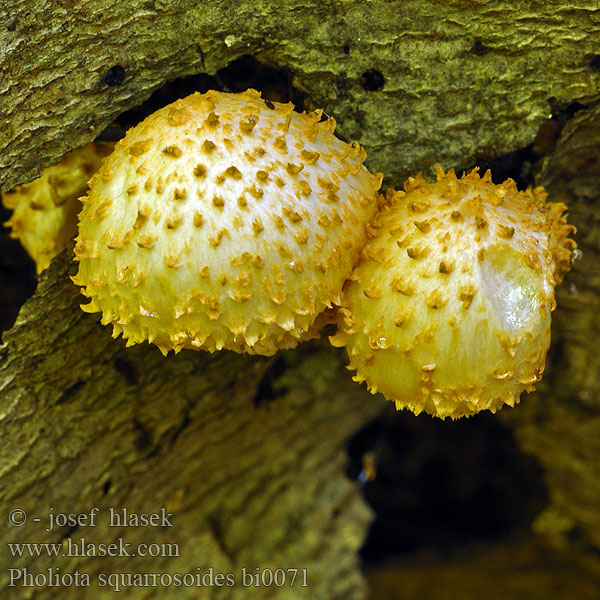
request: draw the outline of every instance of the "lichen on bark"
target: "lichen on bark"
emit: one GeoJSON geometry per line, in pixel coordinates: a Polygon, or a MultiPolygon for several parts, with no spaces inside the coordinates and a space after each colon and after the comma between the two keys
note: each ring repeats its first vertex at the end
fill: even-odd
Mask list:
{"type": "MultiPolygon", "coordinates": [[[[341,136],[367,146],[369,167],[385,172],[388,183],[399,186],[404,176],[440,163],[446,168],[470,166],[481,148],[495,156],[530,145],[550,114],[570,106],[582,109],[568,125],[535,181],[547,185],[551,200],[568,202],[583,256],[560,289],[547,372],[538,394],[525,396],[514,410],[502,410],[498,417],[513,429],[524,452],[537,456],[544,469],[551,503],[535,522],[533,537],[568,547],[574,536],[580,541],[574,556],[596,573],[600,532],[598,470],[600,351],[598,344],[600,226],[598,218],[600,134],[597,127],[600,80],[598,69],[600,2],[463,2],[391,1],[267,2],[122,1],[31,2],[11,0],[0,5],[0,190],[31,180],[66,152],[95,138],[117,115],[141,103],[154,90],[173,78],[199,73],[213,74],[243,54],[285,69],[309,108],[322,108],[337,119],[341,136]]],[[[4,554],[1,584],[6,584],[8,566],[40,571],[49,566],[86,571],[184,571],[200,567],[228,572],[256,566],[308,568],[309,589],[253,589],[253,597],[365,598],[366,591],[355,556],[371,517],[354,483],[344,476],[346,438],[383,408],[384,401],[352,383],[343,368],[346,358],[323,342],[307,344],[272,360],[230,354],[183,353],[163,359],[157,350],[145,345],[128,349],[77,307],[81,299],[68,277],[74,269],[69,248],[42,274],[39,285],[0,347],[0,513],[19,505],[33,517],[59,511],[76,513],[122,505],[146,513],[165,505],[176,514],[173,529],[116,531],[107,527],[46,532],[30,520],[22,529],[3,526],[3,541],[50,541],[82,534],[91,542],[110,542],[121,533],[133,543],[159,541],[181,543],[181,558],[153,559],[10,559],[4,554]]],[[[190,590],[137,590],[127,597],[184,597],[190,590]]],[[[248,597],[245,588],[201,590],[202,597],[248,597]]],[[[99,590],[62,589],[64,598],[101,597],[99,590]]],[[[30,598],[53,597],[53,588],[31,590],[30,598]]],[[[434,579],[428,570],[421,581],[429,590],[434,579]]],[[[8,597],[23,598],[23,589],[11,588],[8,597]]]]}
{"type": "MultiPolygon", "coordinates": [[[[306,568],[309,587],[272,588],[253,588],[253,597],[362,597],[365,589],[358,570],[356,554],[371,516],[355,486],[344,474],[343,440],[381,408],[342,374],[343,358],[323,344],[280,354],[278,367],[272,371],[273,360],[224,352],[212,354],[187,351],[164,358],[157,349],[146,344],[128,350],[92,317],[77,309],[82,298],[67,276],[74,273],[70,247],[43,272],[36,294],[25,304],[13,329],[6,333],[0,351],[1,434],[0,461],[0,506],[3,514],[18,506],[31,517],[23,528],[3,526],[3,543],[32,541],[58,543],[68,537],[96,544],[114,542],[121,536],[134,547],[141,543],[178,543],[180,556],[166,558],[138,557],[89,558],[11,557],[5,551],[0,585],[7,586],[10,567],[40,574],[49,567],[91,574],[129,572],[214,572],[233,573],[239,581],[242,568],[306,568]],[[174,514],[173,528],[110,528],[107,511],[112,507],[138,513],[153,513],[164,507],[174,514]],[[60,527],[46,533],[49,513],[87,513],[96,506],[101,512],[96,527],[60,527]]],[[[61,591],[61,597],[113,597],[108,589],[74,587],[61,591]]],[[[248,590],[240,584],[227,591],[213,589],[203,597],[245,598],[248,590]]],[[[198,598],[197,589],[154,591],[155,597],[167,597],[198,598]]],[[[128,598],[149,597],[147,588],[127,590],[128,598]]],[[[54,597],[52,586],[36,590],[36,598],[54,597]]],[[[9,597],[22,598],[26,590],[16,586],[9,597]]]]}
{"type": "Polygon", "coordinates": [[[343,0],[299,3],[289,0],[274,5],[269,0],[201,2],[190,1],[149,3],[144,0],[106,4],[106,0],[33,5],[27,0],[10,0],[0,10],[1,81],[0,110],[5,124],[0,131],[0,190],[34,179],[43,167],[55,163],[69,150],[90,141],[122,111],[137,105],[167,80],[200,72],[213,73],[244,53],[291,71],[294,85],[309,97],[309,105],[322,108],[339,121],[339,133],[349,140],[356,139],[369,149],[368,166],[385,173],[389,182],[397,184],[407,174],[430,169],[435,165],[465,167],[474,162],[475,149],[492,147],[498,155],[527,145],[554,107],[586,102],[599,95],[600,75],[589,65],[598,51],[599,2],[482,2],[469,7],[459,0],[440,4],[423,0],[358,2],[343,0]],[[124,69],[122,82],[116,86],[110,73],[117,65],[124,69]]]}

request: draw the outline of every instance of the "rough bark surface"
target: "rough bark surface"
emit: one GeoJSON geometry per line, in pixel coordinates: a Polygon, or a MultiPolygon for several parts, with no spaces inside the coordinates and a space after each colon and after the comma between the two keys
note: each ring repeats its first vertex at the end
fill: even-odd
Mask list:
{"type": "MultiPolygon", "coordinates": [[[[323,344],[284,353],[276,361],[224,352],[212,355],[187,351],[164,358],[157,349],[146,345],[127,350],[97,320],[77,309],[81,297],[67,276],[74,271],[70,248],[44,272],[34,297],[25,304],[13,329],[5,334],[0,351],[0,482],[3,542],[71,542],[110,543],[121,537],[134,548],[141,543],[177,543],[181,557],[13,558],[4,546],[0,571],[0,588],[9,584],[9,568],[28,569],[33,575],[57,567],[61,573],[90,573],[92,584],[101,573],[192,573],[213,571],[236,576],[235,587],[127,589],[127,597],[239,598],[362,598],[365,590],[357,565],[357,552],[371,516],[354,485],[344,474],[343,441],[382,406],[343,374],[343,357],[323,344]],[[291,587],[245,589],[241,584],[241,568],[306,568],[309,587],[291,587]],[[109,527],[109,506],[137,513],[155,513],[163,507],[174,514],[171,527],[109,527]],[[89,513],[93,506],[100,509],[96,527],[59,527],[47,533],[49,513],[89,513]],[[9,527],[6,514],[18,507],[29,515],[23,527],[9,527]]],[[[55,598],[56,589],[45,585],[37,589],[7,588],[10,598],[55,598]]],[[[60,588],[60,597],[115,597],[108,588],[60,588]]]]}
{"type": "MultiPolygon", "coordinates": [[[[552,342],[544,377],[535,393],[524,395],[515,409],[500,411],[497,416],[512,429],[523,452],[535,458],[543,468],[549,499],[548,506],[534,519],[530,532],[521,532],[521,539],[507,539],[493,547],[478,546],[462,550],[459,555],[433,559],[428,555],[371,569],[367,573],[373,599],[404,600],[419,598],[466,600],[475,598],[520,600],[531,596],[564,600],[597,597],[600,582],[600,427],[600,225],[600,106],[580,111],[564,128],[554,151],[542,165],[536,181],[546,186],[552,200],[565,202],[570,208],[569,221],[578,227],[577,241],[582,255],[557,291],[558,307],[553,315],[552,342]]],[[[518,510],[518,506],[508,506],[499,510],[518,510]]]]}
{"type": "Polygon", "coordinates": [[[502,415],[514,429],[523,449],[537,456],[544,467],[551,496],[551,505],[536,521],[536,529],[542,533],[563,537],[573,531],[580,532],[600,549],[600,342],[598,335],[600,328],[600,106],[579,112],[564,128],[555,151],[546,160],[538,180],[548,191],[553,200],[565,202],[570,208],[569,221],[578,227],[577,242],[582,253],[557,293],[558,309],[553,317],[553,346],[550,352],[549,367],[537,393],[523,403],[523,410],[508,412],[502,415]]]}
{"type": "MultiPolygon", "coordinates": [[[[544,469],[551,503],[535,522],[533,535],[567,549],[559,558],[565,567],[573,539],[578,539],[577,568],[596,577],[600,544],[600,403],[600,321],[600,223],[598,219],[600,132],[599,2],[431,2],[417,1],[197,1],[9,0],[0,4],[0,190],[31,180],[70,149],[95,138],[118,114],[137,105],[169,79],[200,72],[213,73],[244,53],[288,70],[309,107],[322,107],[339,121],[339,133],[367,145],[369,167],[384,171],[389,182],[399,185],[403,176],[439,163],[446,167],[470,166],[480,148],[499,154],[529,145],[552,111],[586,105],[567,125],[536,180],[548,187],[552,200],[568,202],[583,256],[560,289],[546,376],[538,393],[524,397],[519,406],[498,416],[514,431],[523,450],[537,457],[544,469]]],[[[253,588],[129,588],[127,598],[365,598],[356,554],[371,516],[356,488],[344,475],[343,442],[385,404],[351,382],[343,368],[344,356],[323,342],[310,343],[270,360],[224,353],[212,355],[188,352],[166,358],[148,345],[129,349],[76,307],[81,299],[67,276],[73,272],[70,249],[53,262],[0,347],[0,512],[3,542],[73,542],[83,537],[90,543],[177,543],[180,557],[12,558],[3,548],[0,586],[7,586],[10,568],[88,573],[94,581],[100,573],[181,573],[212,570],[241,578],[241,568],[306,568],[309,587],[253,588]],[[174,513],[173,527],[109,528],[109,507],[152,513],[163,507],[174,513]],[[98,506],[97,527],[61,527],[46,533],[50,508],[56,513],[85,513],[98,506]],[[15,507],[29,515],[23,527],[9,527],[5,517],[15,507]]],[[[464,576],[470,563],[449,563],[444,578],[433,577],[431,569],[410,569],[415,578],[412,596],[445,585],[464,576]]],[[[4,589],[8,598],[56,598],[58,589],[46,586],[4,589]]],[[[60,598],[114,598],[106,588],[60,588],[60,598]]],[[[510,577],[492,569],[481,580],[510,577]]],[[[515,548],[507,543],[500,552],[509,557],[515,548]]]]}
{"type": "Polygon", "coordinates": [[[245,53],[290,71],[297,88],[306,93],[311,104],[338,118],[342,137],[357,139],[369,149],[368,166],[385,173],[389,181],[397,183],[407,174],[435,165],[465,167],[473,163],[477,148],[490,148],[501,154],[530,144],[539,126],[556,107],[588,102],[600,93],[600,73],[593,68],[600,41],[600,4],[597,0],[512,2],[506,0],[473,3],[460,0],[440,3],[420,0],[324,1],[218,0],[214,2],[191,0],[167,1],[47,0],[31,4],[30,0],[9,0],[0,5],[0,190],[34,179],[45,165],[55,164],[68,150],[90,141],[122,111],[136,106],[167,80],[200,72],[212,73],[245,53]],[[122,82],[111,69],[117,65],[125,69],[122,82]]]}

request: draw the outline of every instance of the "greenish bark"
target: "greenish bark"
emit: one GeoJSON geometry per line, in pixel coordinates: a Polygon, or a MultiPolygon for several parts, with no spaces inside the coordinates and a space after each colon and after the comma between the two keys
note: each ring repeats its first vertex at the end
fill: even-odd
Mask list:
{"type": "MultiPolygon", "coordinates": [[[[498,416],[513,430],[523,450],[536,456],[544,468],[551,504],[535,522],[531,537],[569,549],[574,532],[588,549],[600,548],[600,401],[600,320],[599,123],[600,75],[598,68],[600,2],[449,2],[401,1],[209,2],[88,1],[35,3],[11,0],[0,6],[0,189],[30,180],[70,149],[91,140],[122,111],[137,105],[169,79],[200,72],[212,73],[243,53],[291,71],[294,85],[307,95],[306,107],[321,107],[338,120],[340,135],[367,145],[369,166],[398,186],[404,176],[440,163],[445,167],[471,165],[478,148],[491,148],[498,154],[528,146],[552,110],[578,103],[587,105],[568,123],[536,180],[547,186],[552,200],[568,202],[583,254],[559,291],[547,372],[539,391],[498,416]],[[110,87],[105,79],[115,64],[124,67],[124,81],[110,87]]],[[[3,542],[52,542],[83,537],[90,543],[109,543],[121,536],[129,543],[178,543],[181,557],[12,558],[3,550],[0,585],[7,585],[10,566],[39,573],[50,567],[91,574],[129,572],[188,572],[198,568],[239,575],[242,567],[307,568],[309,588],[280,588],[128,589],[127,598],[365,598],[366,590],[355,556],[371,516],[354,485],[344,476],[344,444],[348,437],[384,407],[384,401],[352,383],[343,368],[345,357],[322,340],[272,358],[186,352],[164,359],[157,350],[146,345],[129,349],[76,307],[81,299],[68,277],[73,270],[69,249],[42,275],[36,294],[28,301],[0,347],[0,510],[3,542]],[[109,528],[108,508],[125,506],[134,512],[154,512],[163,506],[175,514],[172,528],[109,528]],[[44,531],[51,506],[56,514],[100,512],[97,527],[44,531]],[[5,515],[14,508],[24,509],[30,517],[23,527],[9,527],[5,515]]],[[[8,598],[55,598],[56,587],[7,588],[8,598]]],[[[107,589],[61,588],[60,598],[113,598],[107,589]]],[[[598,573],[598,556],[593,550],[574,553],[580,570],[598,573]]],[[[430,570],[422,580],[433,584],[430,570]]]]}
{"type": "Polygon", "coordinates": [[[597,0],[512,2],[507,0],[474,3],[385,0],[366,2],[347,0],[273,2],[269,0],[199,2],[195,0],[110,2],[95,0],[65,3],[56,1],[32,5],[29,0],[9,0],[0,7],[1,90],[0,107],[3,123],[0,133],[0,190],[36,178],[42,167],[55,164],[66,151],[90,141],[120,113],[135,106],[167,80],[200,72],[212,73],[244,53],[291,71],[294,85],[309,96],[309,105],[322,108],[340,122],[339,133],[347,139],[357,139],[367,147],[369,167],[385,172],[388,181],[399,184],[404,176],[436,165],[465,167],[473,163],[477,148],[493,148],[498,155],[527,145],[554,108],[599,97],[600,75],[591,65],[600,43],[600,4],[597,0]],[[108,86],[107,75],[116,64],[125,69],[121,84],[108,86]]]}
{"type": "Polygon", "coordinates": [[[501,414],[513,428],[523,449],[535,455],[544,467],[552,504],[538,519],[535,526],[542,533],[563,538],[574,531],[580,532],[600,549],[600,341],[598,335],[600,328],[600,104],[592,109],[579,112],[564,128],[555,151],[546,160],[537,181],[547,188],[552,200],[565,202],[570,209],[569,221],[578,227],[577,240],[581,256],[557,293],[558,308],[553,317],[553,340],[548,368],[536,394],[528,397],[521,410],[501,414]]]}
{"type": "MultiPolygon", "coordinates": [[[[61,573],[89,573],[93,584],[101,573],[197,573],[196,569],[234,574],[237,584],[231,588],[129,588],[127,598],[363,598],[365,589],[357,564],[357,552],[371,517],[354,484],[345,477],[344,440],[382,408],[381,399],[374,400],[343,373],[343,356],[321,343],[282,353],[276,370],[271,360],[225,352],[211,354],[186,351],[164,358],[156,348],[145,345],[128,350],[92,317],[79,310],[80,295],[67,276],[74,273],[70,248],[43,273],[35,296],[25,304],[13,329],[6,333],[0,351],[0,507],[3,543],[85,541],[93,544],[116,542],[120,536],[134,548],[141,543],[178,543],[180,557],[83,558],[12,557],[5,546],[1,552],[0,585],[11,598],[54,598],[57,589],[46,585],[36,588],[9,587],[9,568],[26,569],[34,575],[58,567],[61,573]],[[251,569],[305,568],[309,587],[300,587],[301,576],[293,587],[247,589],[241,585],[241,568],[251,569]],[[171,527],[110,528],[109,507],[150,514],[164,507],[174,515],[171,527]],[[47,532],[49,513],[89,513],[94,506],[100,508],[96,527],[59,527],[47,532]],[[23,527],[9,526],[6,515],[15,508],[25,510],[29,518],[23,527]]],[[[108,588],[60,587],[60,598],[113,598],[108,588]]]]}
{"type": "MultiPolygon", "coordinates": [[[[490,599],[519,600],[532,597],[566,600],[596,599],[600,583],[600,424],[600,192],[600,104],[593,109],[580,111],[564,128],[554,151],[544,162],[536,180],[547,188],[552,200],[566,202],[570,208],[569,221],[578,227],[577,241],[582,255],[557,291],[558,308],[553,315],[552,342],[544,377],[535,393],[524,395],[515,409],[499,411],[497,417],[512,429],[523,452],[534,457],[542,467],[549,497],[548,506],[534,520],[530,531],[523,532],[519,538],[503,540],[490,548],[482,544],[463,550],[459,555],[433,559],[427,555],[370,569],[366,574],[372,590],[371,599],[401,600],[425,597],[435,600],[469,600],[475,597],[490,599]]],[[[499,510],[518,511],[519,506],[505,506],[499,510]]]]}

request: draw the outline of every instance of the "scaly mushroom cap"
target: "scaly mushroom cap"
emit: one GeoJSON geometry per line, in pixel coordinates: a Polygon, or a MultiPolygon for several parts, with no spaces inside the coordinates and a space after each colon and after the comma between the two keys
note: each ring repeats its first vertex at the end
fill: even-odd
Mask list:
{"type": "Polygon", "coordinates": [[[12,217],[4,224],[12,228],[11,237],[20,239],[21,243],[35,262],[38,273],[46,269],[51,261],[77,233],[77,215],[81,208],[81,204],[78,199],[86,193],[90,177],[99,169],[102,159],[111,152],[114,145],[108,142],[95,142],[70,152],[56,165],[45,169],[39,178],[30,183],[16,187],[13,191],[2,194],[1,200],[5,207],[13,210],[12,217]]]}
{"type": "Polygon", "coordinates": [[[340,299],[343,282],[350,274],[366,238],[366,224],[375,214],[381,175],[373,176],[362,165],[366,153],[358,143],[347,144],[334,137],[335,120],[320,121],[321,111],[310,114],[295,113],[291,104],[270,103],[253,90],[238,94],[214,92],[196,93],[157,111],[127,133],[93,179],[81,214],[76,249],[79,271],[74,280],[92,301],[81,308],[89,312],[102,311],[102,324],[112,323],[114,337],[122,333],[129,345],[149,340],[165,352],[186,348],[211,350],[225,349],[271,356],[280,348],[290,348],[315,333],[311,328],[318,314],[340,299]]]}
{"type": "Polygon", "coordinates": [[[566,237],[575,230],[565,222],[565,205],[546,203],[543,188],[518,192],[512,179],[495,186],[488,171],[481,179],[475,170],[458,180],[452,170],[446,174],[438,167],[437,183],[427,183],[420,175],[405,182],[405,191],[388,191],[385,204],[370,227],[370,237],[359,264],[345,288],[336,335],[331,338],[333,345],[346,347],[357,382],[365,381],[372,393],[380,392],[400,409],[408,408],[417,414],[423,411],[439,417],[468,416],[486,408],[494,412],[505,403],[514,406],[523,390],[531,391],[542,374],[550,339],[550,312],[555,308],[554,289],[570,266],[570,256],[575,243],[566,237]]]}

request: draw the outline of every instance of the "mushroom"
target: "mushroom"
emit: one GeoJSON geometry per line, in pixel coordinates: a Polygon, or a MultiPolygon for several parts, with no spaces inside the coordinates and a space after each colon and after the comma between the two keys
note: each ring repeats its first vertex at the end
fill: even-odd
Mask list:
{"type": "Polygon", "coordinates": [[[38,274],[46,269],[51,261],[77,233],[77,215],[81,208],[78,198],[86,193],[89,179],[98,169],[103,158],[111,152],[114,145],[109,142],[92,142],[84,147],[71,151],[56,165],[45,169],[40,177],[30,183],[16,187],[13,191],[2,194],[1,199],[5,207],[13,210],[12,217],[4,224],[11,228],[11,237],[18,238],[35,263],[38,274]]]}
{"type": "Polygon", "coordinates": [[[372,393],[380,392],[400,409],[407,408],[417,414],[423,411],[439,417],[469,416],[487,408],[494,412],[504,404],[514,406],[523,390],[531,391],[541,378],[550,341],[551,312],[555,307],[554,289],[570,266],[571,252],[576,245],[568,236],[576,229],[566,224],[564,204],[544,203],[547,195],[542,188],[518,192],[512,179],[494,186],[489,171],[481,178],[475,170],[458,179],[452,170],[445,173],[438,166],[436,183],[428,183],[420,175],[405,182],[405,191],[388,190],[383,208],[368,229],[370,238],[362,253],[362,259],[345,288],[338,320],[338,333],[330,338],[333,345],[346,347],[350,360],[349,369],[355,370],[354,381],[365,382],[372,393]]]}
{"type": "Polygon", "coordinates": [[[321,120],[322,110],[309,114],[294,113],[292,105],[263,100],[255,89],[239,94],[215,92],[195,93],[155,112],[127,133],[93,178],[81,212],[75,254],[80,267],[74,281],[92,301],[81,308],[88,312],[102,311],[102,324],[112,324],[114,337],[122,334],[129,345],[149,340],[164,352],[186,348],[213,351],[225,348],[240,352],[268,355],[314,336],[325,309],[340,301],[342,287],[357,261],[366,237],[366,224],[375,214],[382,175],[371,175],[362,164],[367,152],[357,143],[346,144],[334,136],[335,120],[321,120]]]}

